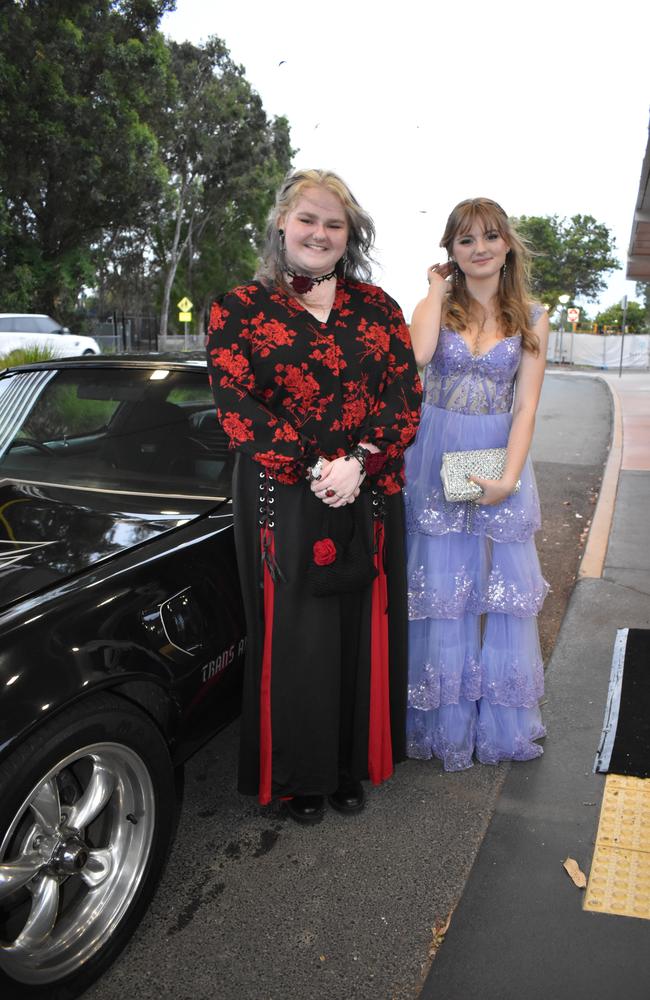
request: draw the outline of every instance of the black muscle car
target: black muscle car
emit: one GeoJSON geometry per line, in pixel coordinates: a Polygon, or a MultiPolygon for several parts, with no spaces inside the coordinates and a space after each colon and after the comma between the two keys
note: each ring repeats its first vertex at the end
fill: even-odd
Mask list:
{"type": "Polygon", "coordinates": [[[218,425],[203,362],[105,357],[52,361],[0,373],[0,997],[76,997],[112,961],[128,939],[150,900],[175,831],[177,771],[185,758],[238,713],[245,635],[232,532],[231,463],[224,436],[218,425]]]}

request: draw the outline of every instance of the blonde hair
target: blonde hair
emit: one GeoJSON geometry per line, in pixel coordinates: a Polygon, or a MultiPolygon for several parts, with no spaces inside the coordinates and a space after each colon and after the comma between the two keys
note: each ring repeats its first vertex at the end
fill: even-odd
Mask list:
{"type": "Polygon", "coordinates": [[[279,223],[293,207],[307,187],[323,187],[335,195],[340,201],[344,209],[349,229],[346,253],[336,265],[337,273],[364,281],[370,281],[372,259],[370,255],[375,240],[375,228],[372,218],[361,207],[344,181],[332,171],[316,169],[306,169],[292,172],[287,175],[278,190],[275,203],[269,215],[265,240],[256,277],[266,283],[284,284],[283,274],[286,267],[283,242],[280,234],[279,223]]]}
{"type": "MultiPolygon", "coordinates": [[[[483,226],[485,232],[495,229],[510,248],[506,258],[506,265],[501,272],[496,296],[497,316],[505,338],[521,334],[523,348],[535,354],[539,352],[539,341],[531,326],[531,314],[530,267],[531,253],[499,204],[487,197],[463,200],[451,211],[440,244],[452,258],[452,246],[456,237],[468,233],[476,222],[483,226]]],[[[475,301],[468,291],[464,273],[455,263],[450,292],[443,307],[443,323],[453,329],[460,331],[467,329],[475,312],[475,301]]]]}

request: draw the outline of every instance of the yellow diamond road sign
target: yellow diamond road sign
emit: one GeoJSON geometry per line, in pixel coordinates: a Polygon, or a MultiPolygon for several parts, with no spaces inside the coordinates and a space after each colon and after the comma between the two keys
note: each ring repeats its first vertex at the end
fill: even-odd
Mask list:
{"type": "Polygon", "coordinates": [[[177,304],[179,311],[186,313],[192,311],[193,304],[188,297],[183,297],[177,304]]]}

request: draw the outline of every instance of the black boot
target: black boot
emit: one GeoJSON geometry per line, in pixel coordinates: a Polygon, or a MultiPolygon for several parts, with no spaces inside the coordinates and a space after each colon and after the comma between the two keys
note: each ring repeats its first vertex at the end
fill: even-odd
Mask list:
{"type": "Polygon", "coordinates": [[[345,777],[341,776],[339,782],[339,786],[334,793],[328,796],[328,803],[336,810],[345,814],[350,814],[357,813],[363,810],[365,803],[365,794],[361,782],[350,777],[345,777]]]}
{"type": "Polygon", "coordinates": [[[314,824],[318,823],[322,820],[324,813],[324,795],[296,795],[286,803],[288,811],[292,819],[301,824],[314,824]]]}

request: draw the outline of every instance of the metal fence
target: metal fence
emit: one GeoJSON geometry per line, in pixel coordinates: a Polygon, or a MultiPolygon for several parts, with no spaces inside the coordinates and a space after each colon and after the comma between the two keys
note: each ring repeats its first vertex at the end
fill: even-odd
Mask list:
{"type": "MultiPolygon", "coordinates": [[[[163,350],[159,337],[160,317],[154,314],[136,314],[114,313],[103,320],[89,318],[85,331],[96,339],[104,353],[153,353],[163,350]]],[[[194,333],[195,326],[186,330],[183,334],[169,334],[166,338],[164,350],[170,352],[204,350],[204,335],[194,333]]]]}
{"type": "Polygon", "coordinates": [[[160,321],[160,316],[153,314],[129,314],[115,312],[102,321],[94,319],[89,320],[89,334],[97,340],[103,352],[110,353],[141,353],[158,351],[158,336],[160,321]]]}

